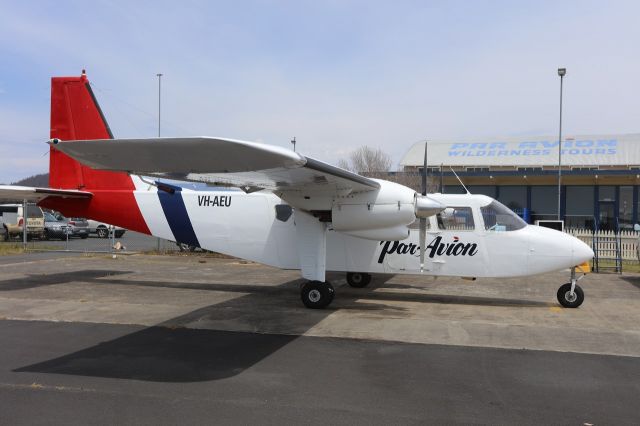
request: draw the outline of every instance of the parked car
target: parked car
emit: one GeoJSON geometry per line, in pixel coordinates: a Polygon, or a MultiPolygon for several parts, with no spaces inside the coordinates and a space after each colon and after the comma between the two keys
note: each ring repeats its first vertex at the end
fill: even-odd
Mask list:
{"type": "Polygon", "coordinates": [[[78,237],[84,239],[88,238],[89,234],[89,226],[88,221],[84,218],[72,217],[74,218],[67,218],[59,212],[54,213],[54,215],[57,219],[66,223],[70,228],[71,232],[70,237],[78,237]]]}
{"type": "Polygon", "coordinates": [[[66,222],[62,221],[55,217],[51,212],[45,211],[44,214],[45,221],[44,228],[45,238],[49,240],[52,239],[66,239],[69,235],[70,237],[72,232],[70,226],[66,222]]]}
{"type": "MultiPolygon", "coordinates": [[[[4,240],[8,241],[14,238],[20,238],[23,234],[23,226],[25,223],[23,208],[23,204],[4,204],[0,206],[0,223],[4,230],[4,240]]],[[[26,227],[28,239],[34,238],[44,239],[44,215],[42,210],[34,204],[28,204],[27,209],[26,227]]]]}
{"type": "Polygon", "coordinates": [[[96,234],[100,238],[108,238],[110,230],[114,230],[115,238],[121,238],[126,231],[126,229],[105,223],[89,219],[88,224],[89,234],[96,234]]]}

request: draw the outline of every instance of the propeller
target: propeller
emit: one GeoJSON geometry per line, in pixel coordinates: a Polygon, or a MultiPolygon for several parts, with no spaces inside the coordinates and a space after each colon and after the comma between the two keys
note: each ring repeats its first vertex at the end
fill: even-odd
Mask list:
{"type": "MultiPolygon", "coordinates": [[[[420,251],[420,272],[423,273],[424,269],[424,262],[426,247],[425,249],[426,241],[426,225],[427,217],[421,217],[419,224],[419,237],[420,239],[419,243],[420,251]]],[[[424,157],[423,169],[422,178],[421,193],[422,197],[426,197],[427,191],[427,152],[428,142],[425,142],[424,157]]]]}
{"type": "Polygon", "coordinates": [[[426,248],[426,237],[427,219],[432,216],[442,211],[447,207],[442,203],[427,196],[427,149],[428,143],[425,142],[424,160],[420,195],[416,194],[415,197],[415,214],[419,221],[419,236],[420,258],[420,272],[423,273],[424,269],[424,263],[426,248]]]}

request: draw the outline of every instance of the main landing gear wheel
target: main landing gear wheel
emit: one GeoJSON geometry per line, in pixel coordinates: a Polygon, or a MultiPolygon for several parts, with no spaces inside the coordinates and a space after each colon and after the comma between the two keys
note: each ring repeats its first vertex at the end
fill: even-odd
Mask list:
{"type": "Polygon", "coordinates": [[[332,286],[329,282],[309,281],[302,286],[301,291],[301,297],[302,301],[307,308],[316,309],[321,309],[327,307],[333,300],[335,292],[332,286]]]}
{"type": "Polygon", "coordinates": [[[346,276],[347,283],[352,287],[357,288],[361,288],[366,287],[370,283],[372,278],[370,274],[364,273],[352,272],[348,272],[346,276]]]}
{"type": "Polygon", "coordinates": [[[584,299],[584,293],[580,286],[576,285],[573,292],[571,291],[572,283],[566,283],[559,288],[557,294],[557,298],[559,302],[563,307],[570,308],[577,308],[583,303],[584,299]]]}

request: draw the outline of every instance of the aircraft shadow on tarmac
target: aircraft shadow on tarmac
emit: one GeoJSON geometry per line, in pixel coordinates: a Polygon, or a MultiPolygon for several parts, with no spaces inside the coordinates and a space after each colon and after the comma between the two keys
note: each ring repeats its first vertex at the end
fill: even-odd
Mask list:
{"type": "Polygon", "coordinates": [[[100,278],[130,273],[132,273],[127,271],[97,270],[81,270],[68,272],[49,274],[29,274],[23,278],[0,281],[0,291],[6,291],[21,290],[48,286],[53,285],[63,284],[76,281],[91,281],[100,278]]]}
{"type": "MultiPolygon", "coordinates": [[[[80,279],[94,283],[159,287],[205,289],[215,291],[234,291],[248,294],[199,309],[150,327],[53,359],[19,368],[12,371],[45,373],[164,382],[192,382],[216,380],[232,377],[245,371],[294,341],[333,312],[340,309],[375,310],[397,312],[405,309],[377,303],[365,303],[362,299],[377,301],[406,301],[432,303],[451,303],[492,306],[550,306],[546,303],[518,300],[408,293],[374,292],[367,289],[352,289],[344,284],[340,285],[336,301],[329,310],[309,310],[301,306],[296,289],[304,280],[294,280],[275,286],[190,283],[179,283],[123,280],[108,278],[107,272],[113,276],[113,271],[83,271],[85,275],[78,273],[58,274],[57,278],[51,278],[46,282],[53,284],[80,279]],[[256,332],[219,330],[198,328],[197,325],[229,320],[237,319],[254,326],[256,332]],[[283,326],[284,334],[265,328],[261,329],[261,323],[268,318],[283,326]],[[273,313],[274,304],[285,307],[280,318],[273,313]]],[[[382,288],[389,276],[375,280],[374,288],[382,288]]]]}
{"type": "Polygon", "coordinates": [[[636,276],[622,276],[622,279],[638,289],[640,289],[640,277],[636,276]]]}

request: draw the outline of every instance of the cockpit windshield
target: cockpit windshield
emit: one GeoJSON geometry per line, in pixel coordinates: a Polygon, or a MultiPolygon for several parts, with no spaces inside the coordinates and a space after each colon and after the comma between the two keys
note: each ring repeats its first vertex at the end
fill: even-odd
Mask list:
{"type": "Polygon", "coordinates": [[[484,223],[485,230],[498,232],[503,231],[512,231],[521,229],[527,226],[526,222],[518,216],[510,209],[499,202],[494,200],[486,206],[480,208],[484,223]]]}

